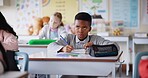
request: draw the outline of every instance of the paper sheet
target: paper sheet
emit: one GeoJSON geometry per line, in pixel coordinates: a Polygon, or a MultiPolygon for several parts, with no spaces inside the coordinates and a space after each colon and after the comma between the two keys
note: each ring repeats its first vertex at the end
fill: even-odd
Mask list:
{"type": "Polygon", "coordinates": [[[85,49],[76,49],[72,50],[71,54],[72,53],[85,53],[85,49]]]}
{"type": "Polygon", "coordinates": [[[73,57],[77,57],[81,54],[84,54],[85,53],[85,49],[74,49],[74,51],[73,49],[71,53],[69,53],[61,52],[56,55],[62,57],[67,57],[71,56],[73,57]]]}

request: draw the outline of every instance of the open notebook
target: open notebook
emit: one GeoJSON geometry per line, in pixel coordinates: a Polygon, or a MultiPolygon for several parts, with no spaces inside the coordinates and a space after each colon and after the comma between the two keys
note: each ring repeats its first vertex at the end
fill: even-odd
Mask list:
{"type": "Polygon", "coordinates": [[[57,53],[57,56],[62,57],[77,57],[82,54],[85,54],[85,49],[74,49],[74,51],[73,49],[71,53],[67,53],[63,52],[57,53]]]}

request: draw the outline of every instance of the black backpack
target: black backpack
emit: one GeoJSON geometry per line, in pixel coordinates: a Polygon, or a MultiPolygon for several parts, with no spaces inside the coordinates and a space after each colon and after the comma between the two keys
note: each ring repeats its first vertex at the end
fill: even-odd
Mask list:
{"type": "Polygon", "coordinates": [[[0,44],[0,50],[2,54],[4,60],[5,61],[1,63],[3,63],[4,71],[4,72],[7,71],[19,71],[18,67],[17,66],[17,61],[15,59],[15,51],[5,51],[5,50],[1,43],[0,44]]]}
{"type": "Polygon", "coordinates": [[[113,44],[108,44],[110,45],[94,45],[90,47],[90,49],[89,53],[91,56],[98,57],[112,56],[117,56],[118,55],[118,51],[117,47],[113,44]]]}

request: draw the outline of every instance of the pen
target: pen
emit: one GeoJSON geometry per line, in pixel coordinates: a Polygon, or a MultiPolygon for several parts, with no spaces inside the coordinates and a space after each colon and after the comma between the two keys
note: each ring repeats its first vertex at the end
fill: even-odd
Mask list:
{"type": "Polygon", "coordinates": [[[61,38],[65,43],[66,44],[68,45],[68,42],[60,35],[61,38]]]}

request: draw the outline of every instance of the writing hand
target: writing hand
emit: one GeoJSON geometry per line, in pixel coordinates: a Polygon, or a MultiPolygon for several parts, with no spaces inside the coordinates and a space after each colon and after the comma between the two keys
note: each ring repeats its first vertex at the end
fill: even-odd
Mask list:
{"type": "Polygon", "coordinates": [[[63,50],[61,51],[69,53],[73,50],[73,46],[67,45],[61,49],[63,50]]]}
{"type": "Polygon", "coordinates": [[[93,44],[93,42],[89,42],[83,45],[83,46],[85,49],[92,46],[93,44]]]}

